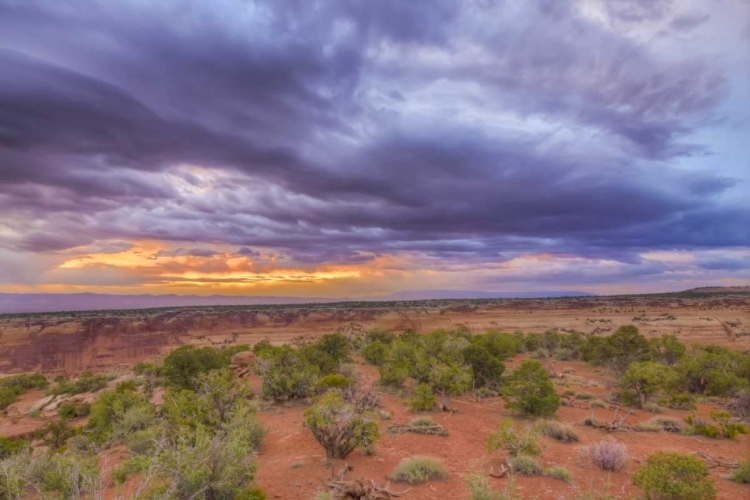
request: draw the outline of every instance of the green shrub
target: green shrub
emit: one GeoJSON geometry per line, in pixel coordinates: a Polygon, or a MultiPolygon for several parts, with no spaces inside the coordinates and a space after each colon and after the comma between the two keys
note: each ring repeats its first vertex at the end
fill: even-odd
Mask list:
{"type": "Polygon", "coordinates": [[[30,389],[47,387],[49,383],[45,377],[39,374],[28,375],[27,373],[21,375],[17,375],[5,377],[0,377],[0,410],[4,409],[16,402],[19,396],[30,389]]]}
{"type": "Polygon", "coordinates": [[[396,335],[390,332],[385,331],[376,329],[367,332],[366,339],[368,343],[379,342],[385,345],[391,344],[396,339],[396,335]]]}
{"type": "Polygon", "coordinates": [[[89,421],[86,427],[87,433],[93,441],[101,444],[110,439],[124,436],[127,430],[121,426],[126,413],[134,407],[150,405],[143,395],[131,390],[127,390],[120,392],[111,390],[102,392],[92,405],[89,421]]]}
{"type": "Polygon", "coordinates": [[[135,375],[140,376],[158,376],[161,370],[161,366],[153,363],[145,362],[140,362],[133,366],[132,371],[135,375]]]}
{"type": "Polygon", "coordinates": [[[388,351],[388,346],[380,341],[376,340],[371,342],[365,346],[362,352],[365,361],[376,366],[382,365],[385,361],[388,351]]]}
{"type": "Polygon", "coordinates": [[[143,461],[138,457],[134,457],[122,461],[112,472],[112,479],[116,485],[121,485],[131,477],[143,471],[143,461]]]}
{"type": "MultiPolygon", "coordinates": [[[[416,364],[417,350],[415,344],[419,342],[420,337],[416,337],[413,342],[399,339],[391,343],[382,364],[378,367],[380,376],[380,384],[387,386],[400,387],[409,376],[416,364]]],[[[421,381],[426,383],[426,380],[421,381]]]]}
{"type": "Polygon", "coordinates": [[[703,394],[710,396],[727,396],[738,392],[748,387],[748,379],[739,375],[747,359],[745,355],[720,346],[710,345],[708,346],[691,346],[689,355],[682,358],[675,368],[675,372],[678,376],[678,385],[688,392],[703,394]]]}
{"type": "Polygon", "coordinates": [[[469,500],[499,500],[499,494],[492,490],[487,475],[477,472],[473,472],[465,475],[465,480],[470,492],[469,500]]]}
{"type": "Polygon", "coordinates": [[[195,381],[198,375],[212,370],[222,368],[228,366],[228,360],[217,350],[211,347],[198,347],[191,345],[185,345],[171,351],[164,360],[162,368],[162,373],[168,383],[175,387],[190,389],[195,389],[195,381]]]}
{"type": "Polygon", "coordinates": [[[447,480],[449,476],[447,469],[437,460],[429,457],[411,457],[403,460],[395,471],[388,478],[394,482],[401,483],[416,484],[433,480],[447,480]]]}
{"type": "Polygon", "coordinates": [[[575,399],[582,400],[591,400],[595,399],[595,397],[592,393],[582,392],[575,395],[575,399]]]}
{"type": "Polygon", "coordinates": [[[526,360],[513,373],[508,383],[503,390],[503,396],[507,407],[527,415],[540,416],[549,416],[554,415],[561,403],[547,372],[539,361],[526,360]]]}
{"type": "Polygon", "coordinates": [[[710,416],[714,423],[712,424],[695,415],[687,416],[684,421],[690,426],[684,432],[688,434],[696,434],[714,438],[736,439],[739,434],[748,434],[748,427],[741,423],[731,421],[731,415],[726,412],[711,411],[710,416]]]}
{"type": "Polygon", "coordinates": [[[328,374],[320,379],[318,384],[320,388],[327,389],[342,389],[347,387],[352,384],[352,379],[340,374],[328,374]]]}
{"type": "Polygon", "coordinates": [[[307,345],[302,345],[297,351],[304,360],[313,367],[315,368],[320,375],[324,375],[336,373],[340,366],[340,362],[321,348],[316,344],[309,344],[307,345]]]}
{"type": "Polygon", "coordinates": [[[0,460],[29,449],[31,448],[29,442],[23,439],[13,439],[0,435],[0,460]]]}
{"type": "Polygon", "coordinates": [[[477,343],[473,343],[463,349],[462,354],[465,361],[471,366],[473,377],[473,386],[477,388],[488,386],[489,387],[496,387],[499,385],[505,366],[498,357],[492,354],[489,349],[477,343]]]}
{"type": "Polygon", "coordinates": [[[125,442],[128,449],[133,455],[145,455],[153,451],[158,440],[164,432],[164,429],[160,426],[156,425],[137,431],[125,436],[125,442]]]}
{"type": "Polygon", "coordinates": [[[572,482],[572,476],[568,470],[562,467],[551,467],[544,469],[543,475],[551,478],[558,479],[570,483],[572,482]]]}
{"type": "Polygon", "coordinates": [[[679,393],[670,396],[669,398],[665,398],[660,400],[660,404],[669,408],[675,409],[688,410],[695,410],[696,407],[694,399],[690,394],[686,393],[679,393]]]}
{"type": "Polygon", "coordinates": [[[338,363],[341,363],[347,360],[351,349],[349,342],[345,336],[339,333],[325,334],[315,343],[316,347],[330,356],[338,363]]]}
{"type": "Polygon", "coordinates": [[[571,426],[552,420],[540,420],[535,426],[542,434],[550,438],[566,443],[579,442],[579,437],[571,426]]]}
{"type": "Polygon", "coordinates": [[[645,464],[632,476],[633,484],[642,489],[648,496],[655,495],[662,500],[711,500],[716,498],[716,490],[708,477],[709,472],[705,464],[701,459],[691,455],[660,451],[648,456],[645,464]]]}
{"type": "Polygon", "coordinates": [[[436,402],[435,394],[429,384],[423,383],[416,387],[412,396],[409,401],[410,411],[415,412],[430,411],[434,410],[436,402]]]}
{"type": "Polygon", "coordinates": [[[76,406],[74,402],[70,401],[65,401],[60,404],[57,410],[58,416],[62,419],[66,419],[75,418],[76,414],[76,406]]]}
{"type": "Polygon", "coordinates": [[[525,455],[520,455],[510,458],[509,463],[512,474],[517,474],[525,476],[538,476],[543,474],[543,468],[540,463],[533,458],[525,455]]]}
{"type": "Polygon", "coordinates": [[[75,379],[71,380],[64,377],[60,377],[56,378],[57,384],[49,390],[51,394],[70,394],[74,395],[89,392],[96,392],[106,387],[108,382],[114,377],[102,374],[94,374],[90,371],[84,371],[75,379]]]}
{"type": "Polygon", "coordinates": [[[539,430],[530,426],[525,426],[520,432],[516,430],[512,420],[505,419],[499,422],[497,430],[489,435],[487,446],[488,453],[492,453],[500,449],[505,450],[510,457],[514,457],[520,455],[539,455],[541,450],[537,442],[540,434],[539,430]]]}
{"type": "Polygon", "coordinates": [[[750,484],[750,455],[746,460],[740,463],[738,468],[733,471],[731,478],[731,480],[739,483],[750,484]]]}
{"type": "Polygon", "coordinates": [[[312,396],[315,392],[318,380],[319,368],[313,365],[297,351],[290,346],[286,345],[278,349],[270,359],[262,359],[257,362],[262,379],[262,393],[265,398],[280,401],[303,398],[312,396]]]}
{"type": "Polygon", "coordinates": [[[76,435],[80,430],[80,428],[73,428],[68,425],[66,420],[57,420],[48,422],[44,427],[34,432],[35,437],[44,441],[45,445],[49,446],[53,450],[58,450],[64,447],[67,441],[67,440],[76,435]]]}
{"type": "Polygon", "coordinates": [[[242,490],[234,495],[234,500],[267,500],[268,497],[262,489],[258,487],[252,487],[246,490],[242,490]]]}
{"type": "Polygon", "coordinates": [[[609,365],[616,373],[622,373],[632,362],[647,361],[652,357],[652,350],[649,341],[632,325],[623,325],[613,334],[608,337],[602,337],[591,335],[578,347],[578,353],[583,360],[596,365],[609,365]]]}

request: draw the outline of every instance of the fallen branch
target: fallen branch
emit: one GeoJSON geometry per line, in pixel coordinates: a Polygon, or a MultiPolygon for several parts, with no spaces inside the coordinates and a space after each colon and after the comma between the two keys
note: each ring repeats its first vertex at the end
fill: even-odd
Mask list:
{"type": "Polygon", "coordinates": [[[625,423],[625,418],[633,412],[629,411],[623,416],[618,418],[617,415],[620,410],[619,408],[615,411],[612,422],[601,421],[595,418],[592,410],[589,417],[578,423],[578,425],[582,425],[592,427],[609,432],[631,432],[637,430],[632,426],[625,423]]]}
{"type": "Polygon", "coordinates": [[[394,434],[402,434],[407,432],[430,435],[448,436],[448,430],[443,426],[437,423],[429,425],[397,424],[390,425],[387,429],[388,432],[394,434]]]}
{"type": "Polygon", "coordinates": [[[334,496],[335,500],[390,500],[400,496],[410,490],[399,492],[390,491],[388,484],[381,486],[377,485],[373,480],[367,479],[359,479],[352,481],[329,481],[324,484],[334,496]]]}
{"type": "Polygon", "coordinates": [[[709,469],[717,468],[720,467],[730,469],[736,469],[739,467],[739,463],[735,460],[722,457],[714,457],[704,452],[693,452],[692,454],[702,459],[706,464],[709,469]]]}
{"type": "Polygon", "coordinates": [[[489,475],[490,476],[496,478],[503,478],[508,475],[507,474],[511,472],[511,469],[505,465],[501,465],[500,470],[496,472],[495,472],[493,468],[490,468],[489,475]]]}

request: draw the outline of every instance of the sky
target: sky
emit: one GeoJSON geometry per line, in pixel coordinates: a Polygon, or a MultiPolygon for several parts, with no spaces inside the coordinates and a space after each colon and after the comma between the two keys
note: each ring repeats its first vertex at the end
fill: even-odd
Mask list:
{"type": "Polygon", "coordinates": [[[750,2],[746,0],[436,0],[432,1],[246,0],[0,0],[0,292],[67,292],[280,295],[308,297],[365,297],[405,290],[539,291],[578,290],[601,294],[669,291],[709,285],[750,284],[750,2]]]}

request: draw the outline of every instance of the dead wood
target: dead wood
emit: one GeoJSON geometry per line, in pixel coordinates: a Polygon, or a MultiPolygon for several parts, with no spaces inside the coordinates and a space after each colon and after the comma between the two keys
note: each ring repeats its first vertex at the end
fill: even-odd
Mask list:
{"type": "Polygon", "coordinates": [[[446,428],[440,424],[424,425],[402,424],[392,424],[387,429],[388,432],[394,434],[400,434],[409,432],[414,433],[430,435],[448,436],[448,432],[446,428]]]}
{"type": "Polygon", "coordinates": [[[693,452],[692,454],[702,459],[706,464],[709,469],[718,468],[718,467],[730,469],[735,469],[739,467],[739,463],[735,460],[722,457],[714,457],[704,452],[693,452]]]}

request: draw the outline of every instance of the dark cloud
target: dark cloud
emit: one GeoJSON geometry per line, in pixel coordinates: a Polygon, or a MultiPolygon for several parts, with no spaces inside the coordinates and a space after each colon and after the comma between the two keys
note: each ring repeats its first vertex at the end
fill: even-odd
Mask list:
{"type": "MultiPolygon", "coordinates": [[[[713,60],[685,53],[666,60],[644,45],[585,17],[572,3],[559,1],[522,4],[477,0],[436,2],[429,8],[414,2],[238,2],[130,2],[50,1],[0,2],[0,209],[3,213],[0,247],[45,253],[108,239],[154,239],[238,245],[238,255],[258,258],[258,248],[272,248],[298,263],[364,263],[379,254],[414,251],[448,259],[501,260],[526,251],[610,257],[633,263],[637,252],[657,248],[714,248],[750,245],[750,212],[723,200],[726,193],[743,188],[736,180],[717,171],[684,170],[678,161],[712,152],[695,134],[715,119],[716,110],[731,91],[728,77],[713,60]]],[[[670,19],[673,29],[687,31],[711,18],[673,14],[673,2],[619,0],[604,3],[610,19],[630,24],[670,19]]],[[[213,250],[179,247],[155,256],[213,257],[213,250]]]]}
{"type": "Polygon", "coordinates": [[[710,18],[710,14],[691,13],[677,16],[670,22],[670,26],[676,30],[682,32],[687,32],[692,30],[702,24],[708,22],[710,18]]]}

